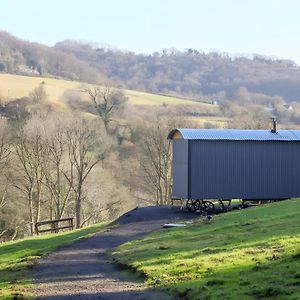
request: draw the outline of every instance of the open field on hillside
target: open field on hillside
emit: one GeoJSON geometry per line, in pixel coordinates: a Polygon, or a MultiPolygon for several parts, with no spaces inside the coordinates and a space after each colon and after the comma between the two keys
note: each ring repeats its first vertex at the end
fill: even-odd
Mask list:
{"type": "Polygon", "coordinates": [[[31,284],[26,275],[31,265],[33,260],[45,255],[53,251],[58,247],[72,243],[81,238],[89,236],[106,228],[107,223],[102,223],[94,225],[82,229],[56,234],[47,234],[36,237],[10,242],[0,244],[0,299],[20,299],[16,296],[22,293],[23,290],[31,284]]]}
{"type": "Polygon", "coordinates": [[[215,106],[211,104],[208,103],[198,102],[191,100],[186,100],[178,98],[148,93],[141,92],[130,90],[125,90],[126,95],[128,96],[132,104],[141,105],[192,105],[203,106],[203,108],[214,110],[215,106]]]}
{"type": "Polygon", "coordinates": [[[53,79],[54,78],[33,77],[13,75],[9,74],[0,74],[0,95],[6,98],[11,99],[15,98],[20,97],[28,96],[29,92],[31,91],[41,83],[45,81],[45,87],[48,97],[50,101],[56,102],[60,101],[65,90],[70,89],[75,90],[79,90],[79,83],[77,82],[53,79]]]}
{"type": "Polygon", "coordinates": [[[168,230],[162,230],[152,234],[143,239],[127,243],[121,246],[113,253],[113,257],[120,263],[136,270],[147,276],[149,284],[154,285],[157,278],[162,281],[159,287],[183,299],[300,299],[300,199],[296,199],[214,216],[213,221],[202,220],[192,223],[187,227],[168,230]]]}
{"type": "MultiPolygon", "coordinates": [[[[7,74],[0,74],[0,95],[9,99],[26,96],[31,91],[42,82],[44,82],[46,91],[50,101],[57,102],[61,101],[66,90],[71,90],[80,91],[83,85],[82,83],[74,81],[60,80],[51,78],[23,76],[7,74]]],[[[183,105],[197,105],[198,108],[202,106],[206,110],[210,109],[215,112],[216,106],[206,103],[200,103],[193,101],[147,93],[129,90],[123,90],[128,97],[130,102],[135,105],[183,105]]]]}
{"type": "Polygon", "coordinates": [[[215,126],[218,128],[227,128],[228,124],[231,120],[231,119],[225,117],[215,116],[202,116],[200,117],[188,117],[187,120],[189,120],[198,125],[199,128],[204,128],[209,125],[210,126],[215,126]]]}

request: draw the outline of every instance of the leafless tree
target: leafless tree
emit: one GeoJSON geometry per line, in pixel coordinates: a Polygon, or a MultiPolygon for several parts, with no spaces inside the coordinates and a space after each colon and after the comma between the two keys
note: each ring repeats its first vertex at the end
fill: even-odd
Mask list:
{"type": "Polygon", "coordinates": [[[11,151],[10,152],[10,147],[8,141],[8,127],[6,123],[6,120],[0,118],[0,166],[2,170],[6,165],[7,165],[9,156],[11,151]]]}
{"type": "Polygon", "coordinates": [[[144,200],[144,202],[149,203],[149,194],[154,198],[157,205],[164,205],[170,203],[171,197],[172,176],[171,175],[172,149],[172,143],[166,138],[171,129],[189,127],[197,127],[197,123],[192,121],[174,117],[169,118],[158,116],[151,121],[152,125],[146,127],[142,133],[138,149],[138,158],[140,169],[139,176],[135,178],[141,178],[140,188],[142,185],[143,189],[142,191],[136,184],[134,187],[139,193],[139,198],[144,200]],[[143,199],[145,195],[146,190],[147,201],[143,199]]]}
{"type": "Polygon", "coordinates": [[[41,83],[29,93],[29,97],[34,104],[36,104],[41,103],[46,101],[48,97],[44,87],[44,84],[41,83]]]}
{"type": "Polygon", "coordinates": [[[48,158],[43,161],[43,166],[45,177],[44,181],[50,193],[49,214],[51,220],[54,217],[59,220],[63,215],[71,197],[73,181],[73,171],[74,167],[72,162],[68,158],[67,152],[68,152],[66,132],[64,126],[67,124],[60,118],[51,118],[45,123],[44,136],[43,138],[45,146],[47,149],[48,158]],[[69,180],[66,180],[66,174],[69,180]]]}
{"type": "MultiPolygon", "coordinates": [[[[8,131],[7,133],[8,128],[6,123],[4,119],[0,119],[0,171],[1,169],[0,176],[0,181],[1,179],[0,188],[0,213],[2,208],[6,205],[8,184],[6,176],[6,169],[8,165],[11,151],[10,152],[10,148],[8,140],[8,131]]],[[[5,227],[4,230],[3,231],[0,227],[0,238],[5,232],[5,227]]]]}
{"type": "Polygon", "coordinates": [[[262,108],[258,107],[250,107],[252,108],[247,111],[245,111],[235,115],[230,121],[227,125],[230,128],[251,129],[265,129],[270,128],[270,117],[262,108]]]}
{"type": "Polygon", "coordinates": [[[97,113],[103,122],[105,129],[107,134],[110,134],[110,124],[112,120],[114,114],[122,109],[124,104],[127,100],[127,97],[120,91],[112,89],[109,87],[99,87],[96,86],[84,88],[83,92],[87,93],[97,112],[97,113]]]}
{"type": "Polygon", "coordinates": [[[74,169],[72,173],[65,175],[75,194],[75,204],[76,226],[78,229],[87,221],[81,220],[82,206],[82,202],[84,199],[84,183],[94,167],[99,163],[102,158],[103,152],[99,153],[102,146],[101,143],[101,139],[97,131],[93,128],[89,122],[79,119],[68,127],[66,131],[68,152],[70,162],[74,169]],[[99,154],[92,153],[96,151],[99,154]],[[98,145],[99,149],[95,149],[98,145]]]}
{"type": "Polygon", "coordinates": [[[0,119],[0,221],[0,241],[13,240],[17,238],[22,230],[21,225],[23,221],[22,218],[22,205],[16,205],[17,201],[12,192],[12,187],[10,179],[12,174],[11,167],[13,164],[11,136],[11,127],[7,123],[5,119],[0,119]]]}
{"type": "Polygon", "coordinates": [[[147,129],[140,145],[140,151],[139,162],[142,170],[142,174],[145,188],[150,194],[154,194],[157,206],[167,204],[170,200],[171,171],[171,144],[166,138],[168,131],[168,127],[162,125],[160,120],[157,120],[156,124],[147,129]]]}
{"type": "Polygon", "coordinates": [[[39,221],[41,214],[41,210],[43,191],[44,186],[43,182],[45,175],[43,167],[43,162],[48,155],[42,141],[43,133],[40,127],[38,120],[31,120],[26,125],[23,130],[17,133],[14,145],[14,153],[18,162],[17,166],[15,168],[15,173],[17,174],[13,181],[13,185],[22,192],[26,200],[29,213],[29,217],[31,225],[30,231],[32,236],[34,233],[34,224],[39,221]]]}

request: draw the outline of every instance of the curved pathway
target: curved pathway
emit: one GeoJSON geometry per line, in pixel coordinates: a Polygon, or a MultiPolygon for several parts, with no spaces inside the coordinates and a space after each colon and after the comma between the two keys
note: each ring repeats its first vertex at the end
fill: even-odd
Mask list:
{"type": "Polygon", "coordinates": [[[72,299],[125,300],[156,300],[169,299],[166,295],[154,290],[147,289],[141,280],[127,271],[122,271],[114,264],[109,261],[108,253],[114,248],[126,242],[139,238],[152,231],[160,229],[164,223],[179,220],[193,218],[195,215],[184,213],[175,208],[165,207],[147,207],[137,209],[130,212],[121,217],[117,222],[120,226],[109,229],[90,238],[81,239],[73,244],[59,249],[48,256],[39,260],[33,269],[35,282],[33,292],[37,299],[49,300],[68,299],[72,299]]]}

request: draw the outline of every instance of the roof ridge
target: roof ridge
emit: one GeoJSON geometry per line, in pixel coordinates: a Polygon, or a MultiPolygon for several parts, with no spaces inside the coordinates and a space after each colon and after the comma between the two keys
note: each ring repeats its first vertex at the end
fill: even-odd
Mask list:
{"type": "Polygon", "coordinates": [[[182,139],[191,140],[236,140],[271,141],[300,141],[300,130],[279,130],[275,133],[271,132],[271,130],[259,129],[202,129],[182,128],[172,129],[168,136],[168,139],[172,139],[175,132],[180,132],[182,139]]]}

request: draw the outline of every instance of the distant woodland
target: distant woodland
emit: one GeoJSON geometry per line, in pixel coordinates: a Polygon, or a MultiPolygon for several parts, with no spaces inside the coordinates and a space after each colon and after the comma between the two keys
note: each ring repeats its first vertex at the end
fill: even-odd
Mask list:
{"type": "Polygon", "coordinates": [[[98,48],[92,45],[70,40],[59,42],[54,47],[50,47],[18,39],[3,30],[0,34],[0,72],[57,77],[94,83],[108,83],[121,88],[133,89],[155,93],[192,97],[196,99],[202,99],[233,100],[241,87],[249,92],[273,97],[277,96],[282,98],[284,102],[300,102],[300,67],[290,60],[276,60],[256,54],[252,58],[240,57],[234,58],[225,53],[205,53],[200,50],[188,49],[182,52],[175,49],[166,49],[147,55],[107,48],[98,48]]]}

